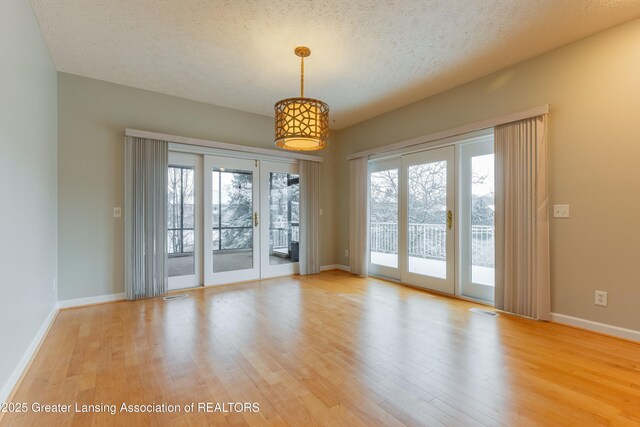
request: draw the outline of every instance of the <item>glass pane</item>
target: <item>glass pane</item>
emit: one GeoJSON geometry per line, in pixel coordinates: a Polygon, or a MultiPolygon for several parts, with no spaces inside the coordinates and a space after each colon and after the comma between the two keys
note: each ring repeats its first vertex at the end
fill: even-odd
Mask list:
{"type": "Polygon", "coordinates": [[[221,196],[220,205],[222,207],[221,214],[221,227],[252,227],[252,217],[253,213],[252,200],[252,185],[253,175],[252,173],[236,171],[231,172],[225,171],[220,173],[221,196]]]}
{"type": "Polygon", "coordinates": [[[183,247],[183,251],[186,252],[194,252],[195,247],[194,236],[194,230],[183,230],[182,233],[183,247]]]}
{"type": "MultiPolygon", "coordinates": [[[[241,250],[245,250],[248,252],[252,252],[253,236],[253,232],[252,228],[223,228],[222,231],[221,246],[221,250],[230,250],[234,249],[241,250]]],[[[244,268],[250,268],[251,266],[244,268]]]]}
{"type": "Polygon", "coordinates": [[[181,217],[180,218],[181,210],[181,180],[182,176],[181,172],[181,168],[169,167],[168,172],[168,229],[175,229],[180,227],[181,217]]]}
{"type": "Polygon", "coordinates": [[[179,233],[172,229],[168,229],[168,251],[169,255],[179,253],[180,245],[180,240],[179,233]]]}
{"type": "Polygon", "coordinates": [[[194,213],[195,209],[194,202],[195,204],[194,170],[190,168],[188,169],[183,169],[183,185],[182,198],[183,196],[182,204],[183,208],[182,213],[183,227],[193,231],[195,220],[194,213]]]}
{"type": "Polygon", "coordinates": [[[299,175],[276,172],[271,172],[269,176],[269,265],[292,263],[299,261],[299,175]]]}
{"type": "Polygon", "coordinates": [[[219,250],[221,249],[220,232],[218,229],[213,229],[212,236],[212,245],[213,251],[219,250]]]}
{"type": "Polygon", "coordinates": [[[215,228],[220,226],[220,175],[219,171],[213,171],[212,176],[212,210],[211,208],[212,216],[212,227],[215,228]]]}
{"type": "Polygon", "coordinates": [[[409,272],[446,279],[446,259],[447,165],[446,160],[412,166],[408,167],[408,238],[409,272]]]}
{"type": "Polygon", "coordinates": [[[213,272],[221,272],[248,269],[253,267],[253,176],[252,172],[219,168],[214,168],[212,172],[212,216],[213,272]]]}
{"type": "Polygon", "coordinates": [[[495,267],[494,262],[495,256],[494,229],[494,154],[473,157],[471,161],[471,174],[472,178],[471,189],[471,199],[472,267],[472,282],[491,286],[495,286],[495,267]]]}
{"type": "Polygon", "coordinates": [[[193,168],[180,166],[169,166],[168,171],[168,272],[169,277],[195,274],[195,264],[194,251],[195,247],[194,236],[194,198],[195,184],[193,168]]]}
{"type": "Polygon", "coordinates": [[[374,264],[397,268],[398,264],[398,168],[384,171],[373,172],[370,176],[370,262],[374,264]]]}

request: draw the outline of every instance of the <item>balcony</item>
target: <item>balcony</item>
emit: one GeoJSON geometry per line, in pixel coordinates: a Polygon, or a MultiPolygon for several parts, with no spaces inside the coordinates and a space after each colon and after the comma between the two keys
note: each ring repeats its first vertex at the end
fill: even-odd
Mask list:
{"type": "Polygon", "coordinates": [[[299,223],[290,223],[290,227],[286,222],[280,222],[278,223],[274,223],[270,228],[270,256],[278,256],[291,257],[296,263],[298,260],[298,251],[289,247],[299,245],[299,223]]]}
{"type": "MultiPolygon", "coordinates": [[[[252,268],[254,263],[252,245],[253,227],[223,227],[213,229],[213,272],[220,272],[240,270],[252,268]]],[[[272,224],[270,231],[270,241],[269,264],[274,265],[298,262],[299,254],[299,223],[291,223],[281,222],[272,224]]],[[[193,235],[193,230],[177,230],[169,229],[169,238],[168,271],[169,277],[193,274],[195,266],[193,235]],[[182,241],[176,236],[185,236],[182,241]]]]}
{"type": "MultiPolygon", "coordinates": [[[[408,238],[409,272],[424,274],[442,278],[446,277],[446,224],[417,224],[408,225],[408,238]]],[[[495,268],[494,227],[485,225],[472,225],[472,276],[474,282],[494,286],[495,268]]],[[[371,223],[370,244],[371,257],[370,261],[374,264],[397,268],[398,258],[398,228],[397,223],[379,223],[371,223]]]]}

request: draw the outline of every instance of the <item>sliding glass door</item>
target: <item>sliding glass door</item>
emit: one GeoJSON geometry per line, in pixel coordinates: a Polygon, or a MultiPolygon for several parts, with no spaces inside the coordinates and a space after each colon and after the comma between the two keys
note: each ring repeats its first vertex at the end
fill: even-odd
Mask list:
{"type": "Polygon", "coordinates": [[[405,250],[402,257],[401,281],[445,293],[454,293],[455,286],[454,241],[453,217],[455,196],[454,191],[454,147],[446,147],[403,156],[402,161],[402,179],[406,186],[406,190],[403,195],[402,215],[405,226],[401,235],[405,250]]]}
{"type": "Polygon", "coordinates": [[[258,162],[253,160],[208,156],[204,156],[204,175],[204,227],[205,231],[204,246],[204,285],[231,283],[260,278],[259,237],[259,187],[258,162]]]}

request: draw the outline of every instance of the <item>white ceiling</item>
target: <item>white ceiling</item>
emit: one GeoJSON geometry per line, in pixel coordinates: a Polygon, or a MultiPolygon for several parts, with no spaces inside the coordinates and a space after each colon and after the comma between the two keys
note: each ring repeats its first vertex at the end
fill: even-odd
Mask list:
{"type": "Polygon", "coordinates": [[[313,53],[305,62],[306,86],[305,95],[321,99],[330,105],[332,128],[339,129],[466,82],[607,28],[640,17],[640,0],[325,0],[321,1],[163,0],[31,0],[57,67],[61,71],[256,113],[273,116],[273,104],[279,99],[299,95],[299,60],[292,52],[296,45],[308,45],[313,53]]]}

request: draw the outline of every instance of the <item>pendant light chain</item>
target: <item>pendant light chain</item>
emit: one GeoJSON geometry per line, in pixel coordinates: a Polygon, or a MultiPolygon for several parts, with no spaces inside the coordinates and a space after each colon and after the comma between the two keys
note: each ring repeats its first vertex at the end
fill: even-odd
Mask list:
{"type": "Polygon", "coordinates": [[[303,98],[304,98],[304,56],[301,56],[301,93],[300,97],[303,98]]]}

